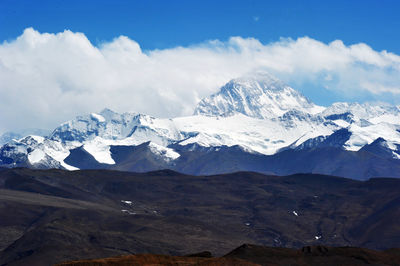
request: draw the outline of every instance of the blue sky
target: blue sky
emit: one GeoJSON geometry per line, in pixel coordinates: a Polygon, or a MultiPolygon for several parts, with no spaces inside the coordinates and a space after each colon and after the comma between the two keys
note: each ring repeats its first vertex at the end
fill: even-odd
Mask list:
{"type": "Polygon", "coordinates": [[[160,0],[139,1],[69,0],[43,0],[37,1],[25,0],[0,0],[0,40],[8,40],[19,36],[25,28],[32,27],[41,32],[58,32],[68,29],[75,32],[83,32],[94,43],[110,40],[120,35],[125,35],[139,42],[143,49],[161,49],[180,45],[185,46],[211,39],[225,40],[232,36],[254,37],[265,43],[278,40],[281,36],[294,38],[306,36],[325,42],[330,42],[338,38],[346,44],[365,42],[376,50],[387,50],[400,55],[400,1],[388,0],[318,1],[311,0],[303,1],[261,1],[253,0],[243,1],[231,0],[207,1],[170,1],[160,0]]]}
{"type": "Polygon", "coordinates": [[[121,112],[129,111],[144,113],[160,117],[172,117],[191,114],[199,100],[215,92],[229,80],[258,69],[266,70],[291,85],[317,104],[326,106],[338,101],[361,102],[373,102],[380,101],[400,105],[400,1],[340,1],[250,1],[193,1],[117,1],[47,0],[33,1],[0,0],[0,113],[8,113],[7,117],[0,117],[0,131],[31,127],[51,128],[79,114],[99,111],[105,107],[121,112]]]}

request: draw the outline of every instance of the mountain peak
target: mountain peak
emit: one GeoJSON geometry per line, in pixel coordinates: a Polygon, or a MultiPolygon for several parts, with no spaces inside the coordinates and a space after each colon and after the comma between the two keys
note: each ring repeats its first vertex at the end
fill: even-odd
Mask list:
{"type": "Polygon", "coordinates": [[[120,116],[120,114],[115,112],[112,110],[108,108],[104,108],[99,114],[100,115],[106,119],[106,120],[110,120],[114,117],[116,116],[120,116]]]}
{"type": "Polygon", "coordinates": [[[281,90],[286,87],[289,87],[285,83],[273,76],[267,72],[263,71],[258,71],[254,72],[248,73],[238,78],[234,79],[232,79],[229,83],[239,84],[244,87],[253,88],[258,87],[263,88],[267,88],[270,90],[281,90]]]}
{"type": "Polygon", "coordinates": [[[223,86],[220,91],[212,95],[201,100],[195,110],[194,114],[198,114],[214,116],[225,116],[237,113],[241,113],[248,116],[262,119],[269,118],[278,117],[291,110],[298,110],[307,113],[315,114],[321,112],[324,108],[314,104],[300,93],[273,76],[266,72],[260,71],[245,75],[239,78],[233,79],[223,86]]]}

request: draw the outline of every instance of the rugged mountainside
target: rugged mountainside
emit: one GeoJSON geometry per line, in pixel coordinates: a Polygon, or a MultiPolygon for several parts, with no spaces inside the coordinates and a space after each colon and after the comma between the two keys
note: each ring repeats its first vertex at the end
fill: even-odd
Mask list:
{"type": "Polygon", "coordinates": [[[314,114],[318,113],[326,108],[318,106],[311,102],[297,91],[267,73],[257,72],[250,75],[245,76],[241,78],[232,80],[222,87],[219,92],[203,99],[196,108],[194,113],[199,114],[219,116],[226,116],[236,112],[252,117],[261,119],[278,117],[292,110],[314,114]]]}
{"type": "Polygon", "coordinates": [[[359,179],[366,179],[377,176],[400,177],[400,107],[381,104],[336,103],[326,108],[314,104],[298,92],[266,73],[258,73],[232,80],[222,87],[219,92],[202,100],[196,108],[193,116],[168,119],[161,119],[141,114],[127,113],[119,114],[108,109],[101,112],[80,116],[59,126],[48,137],[30,136],[13,140],[0,147],[0,166],[7,167],[58,168],[71,170],[82,169],[114,169],[130,171],[146,171],[168,168],[189,174],[214,174],[238,171],[256,171],[264,173],[285,174],[304,172],[339,175],[359,179]]]}
{"type": "MultiPolygon", "coordinates": [[[[219,257],[245,243],[277,247],[298,248],[317,245],[332,246],[356,246],[374,249],[398,248],[400,242],[399,213],[400,197],[400,179],[381,178],[361,181],[329,176],[305,174],[280,177],[248,172],[209,176],[194,176],[184,175],[168,170],[146,173],[136,173],[101,170],[68,171],[62,170],[6,169],[2,168],[0,174],[0,265],[49,265],[65,261],[144,253],[172,255],[184,255],[206,250],[219,257]]],[[[236,251],[239,258],[246,259],[256,249],[236,251]]]]}

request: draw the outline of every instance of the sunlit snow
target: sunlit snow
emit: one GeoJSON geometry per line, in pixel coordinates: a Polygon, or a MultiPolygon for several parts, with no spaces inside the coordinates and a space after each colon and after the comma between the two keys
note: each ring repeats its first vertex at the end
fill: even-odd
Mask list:
{"type": "Polygon", "coordinates": [[[85,150],[91,154],[98,162],[108,164],[115,164],[115,161],[112,159],[110,151],[110,146],[104,143],[101,138],[97,137],[96,138],[89,142],[88,142],[83,146],[85,150]]]}
{"type": "Polygon", "coordinates": [[[39,162],[43,159],[44,159],[46,154],[41,150],[39,149],[35,149],[35,150],[28,154],[28,159],[31,164],[34,164],[39,162]]]}
{"type": "Polygon", "coordinates": [[[173,149],[164,147],[155,143],[152,143],[152,141],[149,145],[151,151],[157,155],[165,157],[167,159],[174,160],[180,157],[180,154],[174,151],[173,149]]]}
{"type": "Polygon", "coordinates": [[[92,112],[91,117],[99,122],[104,122],[106,121],[104,117],[101,115],[94,113],[93,114],[92,112]]]}

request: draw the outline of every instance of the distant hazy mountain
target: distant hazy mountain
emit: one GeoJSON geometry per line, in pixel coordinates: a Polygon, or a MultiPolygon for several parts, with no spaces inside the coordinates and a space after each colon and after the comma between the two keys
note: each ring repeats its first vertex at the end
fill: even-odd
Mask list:
{"type": "Polygon", "coordinates": [[[141,114],[129,113],[120,114],[108,109],[95,113],[80,116],[57,127],[48,137],[30,136],[20,139],[15,138],[0,148],[0,166],[8,167],[23,166],[35,168],[50,168],[79,169],[102,168],[135,171],[144,171],[168,168],[191,174],[213,174],[245,170],[279,174],[288,174],[300,172],[308,172],[338,175],[360,179],[377,176],[400,177],[400,107],[381,104],[336,103],[328,107],[317,106],[298,92],[266,73],[258,72],[228,82],[216,93],[200,101],[193,116],[163,119],[141,114]]]}
{"type": "Polygon", "coordinates": [[[46,136],[50,134],[51,132],[50,130],[42,129],[30,128],[32,129],[25,129],[11,132],[11,131],[3,133],[4,134],[0,135],[0,145],[3,145],[15,139],[17,140],[29,135],[46,136]]]}

